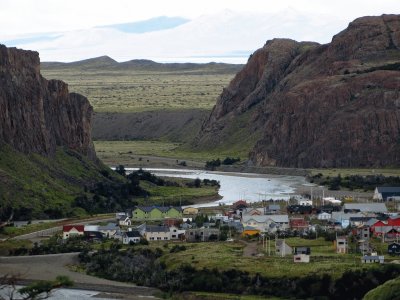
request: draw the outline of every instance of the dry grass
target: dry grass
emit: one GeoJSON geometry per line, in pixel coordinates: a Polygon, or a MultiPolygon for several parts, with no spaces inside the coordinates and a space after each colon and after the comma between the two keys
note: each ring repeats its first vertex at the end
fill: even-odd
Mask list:
{"type": "Polygon", "coordinates": [[[216,99],[223,89],[229,82],[233,78],[234,74],[201,74],[187,71],[173,72],[119,70],[117,71],[106,70],[108,71],[94,70],[84,71],[72,68],[71,69],[55,70],[50,70],[42,69],[41,71],[44,77],[50,79],[60,79],[69,84],[70,92],[76,92],[86,96],[93,106],[95,111],[100,112],[133,112],[153,110],[174,110],[192,108],[205,109],[209,110],[215,105],[216,99]]]}

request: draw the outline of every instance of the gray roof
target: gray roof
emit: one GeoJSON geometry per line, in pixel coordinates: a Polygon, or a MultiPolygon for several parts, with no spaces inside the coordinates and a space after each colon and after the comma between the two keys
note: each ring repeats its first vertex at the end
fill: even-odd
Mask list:
{"type": "Polygon", "coordinates": [[[272,204],[270,205],[268,205],[268,210],[280,210],[280,205],[272,204]]]}
{"type": "Polygon", "coordinates": [[[353,210],[358,210],[361,212],[380,212],[384,213],[387,212],[387,208],[385,204],[386,203],[345,203],[344,205],[344,209],[353,210]]]}
{"type": "Polygon", "coordinates": [[[103,226],[99,226],[98,229],[100,231],[114,230],[118,230],[119,228],[119,226],[117,224],[113,223],[108,223],[107,225],[103,226]]]}
{"type": "Polygon", "coordinates": [[[259,223],[264,223],[268,222],[268,220],[279,223],[288,223],[289,221],[288,215],[253,215],[255,216],[247,215],[243,215],[242,220],[243,222],[247,222],[252,219],[259,223]]]}
{"type": "Polygon", "coordinates": [[[168,232],[170,231],[169,227],[165,226],[155,225],[146,225],[146,232],[168,232]]]}
{"type": "Polygon", "coordinates": [[[125,236],[126,236],[130,238],[134,237],[138,237],[140,238],[141,236],[139,232],[137,231],[127,231],[129,232],[125,232],[125,236]]]}
{"type": "Polygon", "coordinates": [[[377,187],[378,192],[381,193],[399,193],[400,195],[400,187],[377,187]]]}

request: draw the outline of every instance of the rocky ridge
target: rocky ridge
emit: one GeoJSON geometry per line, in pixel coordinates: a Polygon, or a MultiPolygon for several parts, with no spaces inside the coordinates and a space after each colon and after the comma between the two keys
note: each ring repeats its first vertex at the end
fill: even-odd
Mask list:
{"type": "Polygon", "coordinates": [[[252,55],[247,63],[220,96],[212,112],[194,143],[194,147],[207,148],[217,147],[226,141],[238,121],[246,118],[246,128],[240,128],[243,138],[250,133],[258,136],[250,152],[250,161],[257,166],[312,167],[345,167],[400,166],[400,15],[384,15],[379,17],[362,17],[350,23],[347,29],[334,36],[331,43],[325,45],[282,39],[276,39],[269,41],[252,55]]]}
{"type": "Polygon", "coordinates": [[[39,56],[37,52],[21,50],[0,45],[0,142],[11,145],[14,149],[26,154],[35,153],[47,156],[53,156],[57,146],[63,146],[76,151],[94,160],[97,158],[91,139],[91,121],[93,109],[87,99],[81,95],[68,92],[68,86],[64,82],[56,80],[47,80],[41,76],[39,56]]]}

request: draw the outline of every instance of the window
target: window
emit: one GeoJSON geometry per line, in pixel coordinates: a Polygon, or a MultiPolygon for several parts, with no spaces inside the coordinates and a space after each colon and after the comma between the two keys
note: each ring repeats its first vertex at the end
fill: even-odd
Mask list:
{"type": "Polygon", "coordinates": [[[172,238],[176,238],[177,236],[176,235],[172,235],[172,238]]]}
{"type": "Polygon", "coordinates": [[[157,237],[157,240],[161,240],[161,237],[157,237]]]}
{"type": "Polygon", "coordinates": [[[164,240],[168,240],[168,237],[164,237],[164,240]]]}
{"type": "Polygon", "coordinates": [[[150,237],[150,240],[154,240],[154,237],[150,237]]]}

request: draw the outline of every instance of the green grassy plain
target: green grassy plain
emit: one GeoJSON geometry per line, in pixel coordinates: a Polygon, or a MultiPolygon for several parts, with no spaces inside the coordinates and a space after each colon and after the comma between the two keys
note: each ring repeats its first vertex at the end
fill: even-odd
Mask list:
{"type": "Polygon", "coordinates": [[[98,69],[84,70],[80,68],[52,69],[42,68],[41,72],[46,79],[60,79],[68,83],[70,92],[76,92],[88,97],[96,112],[133,112],[161,110],[200,109],[212,110],[218,96],[233,77],[235,73],[202,73],[191,71],[164,72],[160,71],[137,71],[130,69],[122,70],[106,70],[98,69]]]}
{"type": "MultiPolygon", "coordinates": [[[[216,268],[220,270],[236,269],[248,272],[252,274],[258,273],[267,277],[273,278],[286,277],[300,277],[309,274],[329,274],[337,278],[347,270],[352,270],[370,266],[361,265],[360,256],[349,254],[344,255],[335,253],[332,242],[328,242],[321,238],[314,240],[308,240],[297,238],[289,238],[285,241],[292,246],[310,246],[312,255],[310,263],[294,263],[292,255],[284,257],[274,256],[267,256],[267,252],[260,249],[262,244],[258,244],[260,252],[265,256],[243,257],[244,244],[239,242],[229,243],[203,243],[185,244],[187,250],[176,253],[172,253],[162,258],[167,266],[172,269],[177,268],[181,265],[187,263],[199,269],[206,268],[216,268]]],[[[274,253],[274,248],[272,244],[271,253],[274,253]]]]}

